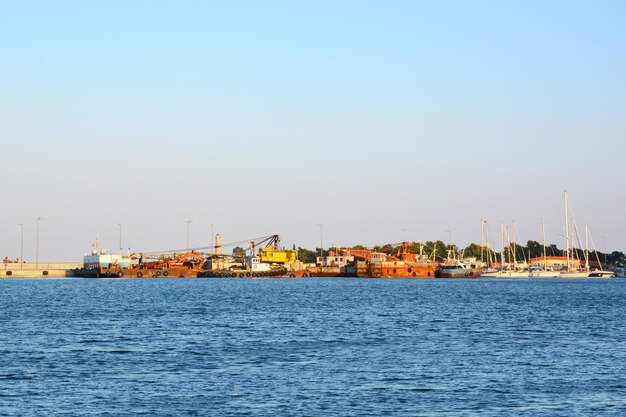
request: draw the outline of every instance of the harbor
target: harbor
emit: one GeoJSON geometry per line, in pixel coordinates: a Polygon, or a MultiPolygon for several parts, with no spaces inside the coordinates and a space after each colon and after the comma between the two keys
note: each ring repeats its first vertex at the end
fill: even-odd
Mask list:
{"type": "Polygon", "coordinates": [[[223,244],[218,234],[213,245],[184,251],[114,254],[99,248],[97,242],[91,254],[85,255],[82,263],[28,263],[4,262],[0,270],[0,278],[83,278],[87,279],[158,278],[342,278],[414,279],[543,278],[610,278],[616,276],[625,276],[623,268],[608,268],[597,255],[595,261],[590,254],[580,250],[582,260],[572,253],[558,256],[547,256],[545,252],[540,256],[524,258],[517,253],[526,251],[510,245],[500,254],[482,245],[479,254],[468,256],[465,250],[458,251],[453,245],[446,246],[441,242],[428,242],[424,245],[417,242],[407,242],[368,249],[364,247],[320,249],[321,256],[317,256],[312,262],[296,250],[286,249],[280,245],[280,235],[271,235],[250,240],[245,250],[240,247],[241,241],[223,244]],[[446,256],[437,256],[437,247],[447,247],[446,256]]]}
{"type": "Polygon", "coordinates": [[[359,245],[347,248],[336,246],[325,251],[320,240],[319,256],[313,256],[314,252],[300,248],[287,249],[281,245],[281,237],[276,234],[223,244],[221,235],[217,234],[209,246],[192,248],[185,249],[145,252],[121,253],[121,224],[119,250],[117,254],[109,253],[106,248],[100,249],[98,238],[94,243],[92,253],[84,255],[82,263],[41,263],[30,264],[12,261],[5,257],[0,278],[61,278],[68,277],[91,278],[337,278],[370,278],[461,279],[494,278],[510,279],[519,278],[610,278],[624,275],[626,260],[622,252],[613,252],[611,268],[607,263],[607,254],[603,253],[604,263],[595,247],[587,226],[585,226],[584,244],[569,206],[568,193],[563,192],[564,210],[565,250],[560,250],[554,245],[550,245],[550,257],[548,253],[544,227],[542,219],[542,244],[529,240],[524,248],[517,241],[517,228],[514,220],[510,228],[501,223],[500,230],[501,245],[499,251],[491,249],[488,222],[481,219],[481,245],[472,244],[461,250],[450,242],[447,246],[442,241],[412,242],[407,241],[369,248],[359,245]]]}
{"type": "Polygon", "coordinates": [[[625,275],[626,257],[622,252],[613,251],[609,265],[609,255],[598,251],[586,224],[582,234],[575,222],[567,191],[563,191],[564,236],[565,249],[561,250],[555,244],[547,245],[543,218],[541,222],[542,242],[529,240],[525,246],[519,245],[517,225],[514,219],[510,226],[500,223],[500,249],[490,246],[489,224],[485,219],[480,220],[480,244],[472,243],[463,250],[451,243],[451,234],[447,245],[440,241],[413,242],[407,241],[370,247],[359,245],[348,247],[334,246],[324,251],[322,238],[323,226],[317,225],[320,229],[320,247],[313,251],[294,246],[290,250],[281,245],[280,235],[276,234],[224,243],[220,234],[214,235],[211,228],[211,245],[189,248],[189,220],[184,221],[187,231],[187,245],[185,249],[139,252],[122,252],[121,224],[119,224],[119,251],[111,254],[106,248],[100,248],[99,238],[94,241],[91,253],[84,255],[82,263],[40,263],[37,239],[36,263],[26,263],[21,259],[12,260],[4,258],[0,278],[299,278],[370,278],[461,279],[494,278],[510,279],[525,278],[609,278],[625,275]]]}

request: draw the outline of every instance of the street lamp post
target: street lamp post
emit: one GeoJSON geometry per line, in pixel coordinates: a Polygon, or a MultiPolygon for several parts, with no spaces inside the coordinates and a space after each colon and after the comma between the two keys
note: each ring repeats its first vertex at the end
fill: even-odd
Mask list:
{"type": "Polygon", "coordinates": [[[211,245],[214,249],[215,244],[214,237],[214,225],[215,224],[211,223],[211,245]]]}
{"type": "Polygon", "coordinates": [[[23,269],[24,260],[23,259],[23,244],[24,228],[24,224],[19,224],[20,228],[21,235],[20,240],[20,269],[23,269]]]}
{"type": "Polygon", "coordinates": [[[119,229],[119,254],[121,257],[122,253],[122,224],[120,223],[118,223],[119,229]]]}
{"type": "Polygon", "coordinates": [[[38,269],[39,249],[39,221],[41,220],[45,220],[45,217],[36,217],[34,218],[36,221],[36,269],[38,269]]]}
{"type": "Polygon", "coordinates": [[[318,224],[315,226],[320,227],[320,262],[322,265],[323,261],[323,226],[322,224],[318,224]]]}
{"type": "Polygon", "coordinates": [[[189,252],[189,224],[195,222],[192,220],[184,220],[181,222],[186,223],[186,251],[189,252]]]}

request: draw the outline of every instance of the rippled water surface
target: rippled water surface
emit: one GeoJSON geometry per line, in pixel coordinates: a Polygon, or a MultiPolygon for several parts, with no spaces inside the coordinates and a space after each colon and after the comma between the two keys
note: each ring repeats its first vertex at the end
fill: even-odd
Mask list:
{"type": "Polygon", "coordinates": [[[186,280],[34,280],[0,279],[0,415],[47,415],[290,416],[352,416],[555,415],[626,415],[626,280],[370,280],[366,279],[186,280]]]}

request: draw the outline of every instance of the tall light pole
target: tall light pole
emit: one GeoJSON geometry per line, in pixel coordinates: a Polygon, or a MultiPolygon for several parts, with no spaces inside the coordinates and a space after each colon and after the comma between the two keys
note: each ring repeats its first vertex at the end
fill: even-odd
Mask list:
{"type": "Polygon", "coordinates": [[[122,224],[120,223],[118,223],[119,229],[119,254],[121,257],[122,253],[122,224]]]}
{"type": "Polygon", "coordinates": [[[322,224],[318,224],[315,226],[320,227],[320,254],[321,264],[323,261],[323,226],[322,224]]]}
{"type": "Polygon", "coordinates": [[[189,224],[195,222],[192,220],[184,220],[181,222],[186,223],[186,251],[189,252],[189,224]]]}
{"type": "Polygon", "coordinates": [[[484,260],[484,242],[485,240],[484,229],[486,221],[482,219],[481,220],[481,236],[480,255],[480,259],[482,263],[484,260]]]}
{"type": "Polygon", "coordinates": [[[36,269],[38,269],[39,249],[39,221],[41,220],[45,220],[45,217],[35,217],[32,219],[36,220],[36,269]]]}
{"type": "Polygon", "coordinates": [[[215,244],[214,237],[214,225],[215,224],[211,223],[211,245],[214,249],[215,244]]]}
{"type": "Polygon", "coordinates": [[[24,228],[24,224],[19,224],[20,228],[21,235],[20,242],[20,269],[23,269],[24,260],[23,259],[23,244],[24,228]]]}

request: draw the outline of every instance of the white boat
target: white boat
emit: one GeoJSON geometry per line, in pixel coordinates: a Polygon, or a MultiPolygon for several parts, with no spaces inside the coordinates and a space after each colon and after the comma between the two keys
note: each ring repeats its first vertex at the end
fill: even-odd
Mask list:
{"type": "Polygon", "coordinates": [[[480,277],[489,278],[529,278],[529,272],[524,270],[511,270],[505,269],[494,272],[481,273],[480,277]]]}
{"type": "Polygon", "coordinates": [[[587,270],[582,269],[580,270],[575,270],[561,271],[560,274],[559,278],[587,278],[589,277],[591,272],[587,270]]]}
{"type": "Polygon", "coordinates": [[[600,269],[595,269],[590,272],[590,273],[589,277],[594,278],[610,278],[615,277],[615,273],[612,271],[608,271],[600,269]]]}
{"type": "Polygon", "coordinates": [[[560,272],[558,271],[549,270],[537,267],[531,267],[529,270],[529,277],[534,278],[556,278],[560,277],[560,272]]]}

